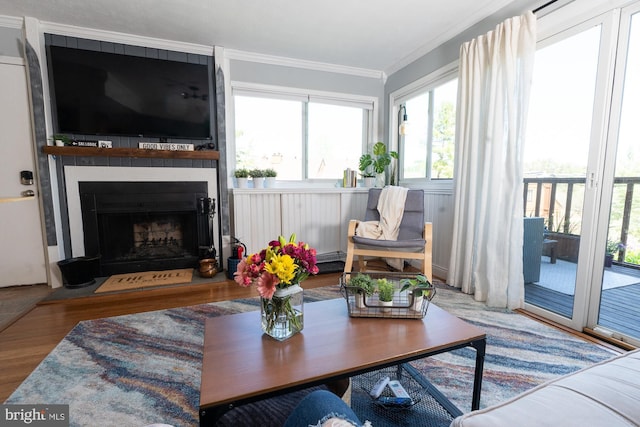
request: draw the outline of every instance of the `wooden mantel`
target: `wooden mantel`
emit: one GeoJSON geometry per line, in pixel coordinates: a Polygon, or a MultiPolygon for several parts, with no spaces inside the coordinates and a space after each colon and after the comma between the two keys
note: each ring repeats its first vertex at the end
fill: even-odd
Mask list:
{"type": "Polygon", "coordinates": [[[209,150],[187,151],[154,150],[148,149],[126,148],[102,148],[88,147],[62,146],[44,146],[43,153],[50,155],[73,156],[104,157],[119,157],[142,158],[159,158],[182,159],[219,160],[219,151],[209,150]]]}

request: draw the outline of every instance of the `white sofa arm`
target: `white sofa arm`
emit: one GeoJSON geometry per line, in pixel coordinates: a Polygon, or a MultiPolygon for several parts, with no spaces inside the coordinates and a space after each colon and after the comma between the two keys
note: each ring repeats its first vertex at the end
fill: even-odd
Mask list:
{"type": "Polygon", "coordinates": [[[450,427],[529,427],[553,426],[574,427],[627,427],[640,425],[640,349],[607,360],[543,384],[517,396],[501,404],[465,414],[453,420],[450,427]]]}

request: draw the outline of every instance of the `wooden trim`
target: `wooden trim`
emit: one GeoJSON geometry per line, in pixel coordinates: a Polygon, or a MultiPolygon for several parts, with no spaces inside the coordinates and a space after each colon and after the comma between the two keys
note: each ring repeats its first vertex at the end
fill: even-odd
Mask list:
{"type": "Polygon", "coordinates": [[[532,319],[568,333],[572,335],[600,346],[620,353],[635,349],[635,347],[631,346],[627,343],[605,339],[588,328],[584,328],[584,332],[580,332],[565,326],[523,309],[516,309],[515,312],[528,317],[532,319]]]}
{"type": "Polygon", "coordinates": [[[637,349],[634,345],[628,343],[602,334],[590,328],[586,327],[583,329],[584,333],[597,339],[613,345],[617,347],[617,348],[621,348],[625,350],[630,351],[637,349]]]}
{"type": "Polygon", "coordinates": [[[219,151],[210,150],[192,151],[151,150],[147,149],[125,148],[108,148],[80,147],[66,146],[62,147],[56,146],[44,146],[43,153],[51,155],[97,157],[118,157],[141,158],[159,158],[182,159],[219,160],[219,151]]]}

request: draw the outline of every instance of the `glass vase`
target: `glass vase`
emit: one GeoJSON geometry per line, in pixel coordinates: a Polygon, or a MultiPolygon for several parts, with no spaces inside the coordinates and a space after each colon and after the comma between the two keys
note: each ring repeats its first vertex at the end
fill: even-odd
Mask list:
{"type": "Polygon", "coordinates": [[[277,289],[271,299],[261,298],[261,324],[263,332],[274,339],[281,341],[286,340],[303,329],[303,289],[298,285],[293,285],[283,289],[277,289]]]}

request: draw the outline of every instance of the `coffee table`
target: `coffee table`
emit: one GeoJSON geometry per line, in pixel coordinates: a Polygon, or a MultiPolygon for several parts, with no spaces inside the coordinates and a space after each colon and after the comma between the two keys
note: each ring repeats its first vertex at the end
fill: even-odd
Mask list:
{"type": "Polygon", "coordinates": [[[210,318],[206,319],[200,394],[200,426],[213,425],[226,412],[237,406],[344,378],[469,346],[477,349],[471,410],[479,408],[486,339],[484,331],[431,304],[424,319],[349,318],[345,301],[338,299],[304,304],[304,330],[282,343],[262,334],[259,311],[210,318]]]}

